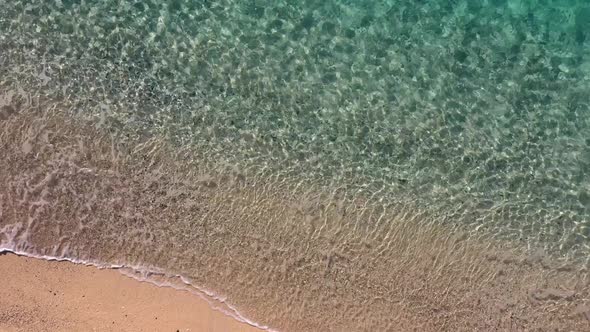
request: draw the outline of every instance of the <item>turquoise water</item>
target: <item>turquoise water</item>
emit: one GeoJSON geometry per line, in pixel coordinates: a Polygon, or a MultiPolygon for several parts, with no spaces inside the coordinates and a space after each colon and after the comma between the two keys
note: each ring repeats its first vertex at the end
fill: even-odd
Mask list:
{"type": "Polygon", "coordinates": [[[116,135],[139,138],[148,133],[165,135],[178,146],[191,145],[206,153],[207,162],[303,181],[322,187],[341,187],[345,195],[375,195],[393,204],[413,204],[446,224],[461,225],[474,232],[485,232],[559,255],[587,258],[590,248],[590,6],[587,1],[515,0],[464,1],[358,1],[182,0],[26,1],[0,0],[0,82],[6,87],[23,89],[74,105],[70,112],[89,117],[108,118],[116,135]]]}

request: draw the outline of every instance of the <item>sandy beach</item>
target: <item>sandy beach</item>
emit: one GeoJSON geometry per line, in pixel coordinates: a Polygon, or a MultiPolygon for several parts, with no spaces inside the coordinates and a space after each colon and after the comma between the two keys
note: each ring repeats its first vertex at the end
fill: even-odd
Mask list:
{"type": "Polygon", "coordinates": [[[0,250],[15,253],[0,255],[0,331],[233,331],[265,329],[287,332],[590,331],[590,0],[550,1],[499,0],[487,1],[338,0],[310,1],[84,0],[0,0],[0,250]]]}
{"type": "MultiPolygon", "coordinates": [[[[196,151],[177,152],[162,138],[131,145],[113,146],[110,136],[90,123],[55,111],[37,114],[33,108],[0,123],[0,155],[9,156],[0,160],[1,245],[14,250],[116,264],[153,266],[155,270],[184,275],[193,283],[227,297],[245,317],[283,331],[588,331],[590,289],[585,268],[541,250],[528,250],[520,243],[470,233],[462,227],[441,224],[412,206],[384,208],[378,200],[337,198],[324,190],[286,185],[282,180],[203,169],[199,160],[182,157],[198,155],[196,151]]],[[[9,255],[0,256],[0,272],[5,282],[0,291],[0,331],[236,331],[253,329],[209,308],[208,303],[192,293],[141,283],[114,270],[104,270],[63,262],[50,262],[9,255]]]]}
{"type": "Polygon", "coordinates": [[[0,292],[0,331],[12,332],[21,331],[189,331],[193,332],[206,331],[262,331],[232,318],[211,308],[207,302],[195,295],[168,287],[158,287],[152,284],[138,281],[126,276],[115,270],[103,269],[66,262],[47,261],[19,256],[5,253],[0,255],[0,272],[3,282],[0,292]]]}

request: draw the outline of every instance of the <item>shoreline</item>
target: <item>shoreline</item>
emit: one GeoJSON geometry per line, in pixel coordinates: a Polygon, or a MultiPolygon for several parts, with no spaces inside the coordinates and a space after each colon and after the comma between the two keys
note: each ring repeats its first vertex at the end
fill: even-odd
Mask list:
{"type": "Polygon", "coordinates": [[[72,330],[85,331],[109,331],[115,329],[119,331],[235,331],[252,332],[264,330],[237,320],[212,307],[208,301],[187,291],[140,281],[113,269],[95,267],[63,260],[49,260],[24,256],[6,251],[0,253],[0,271],[5,281],[0,290],[0,315],[0,330],[5,331],[68,331],[72,330]]]}
{"type": "MultiPolygon", "coordinates": [[[[104,127],[95,128],[93,120],[69,116],[60,109],[39,114],[28,108],[0,124],[0,148],[6,156],[0,175],[2,211],[0,241],[6,250],[38,252],[60,257],[81,257],[81,263],[113,262],[133,268],[139,261],[144,267],[133,277],[142,280],[141,271],[153,272],[157,280],[164,270],[177,282],[184,275],[189,281],[228,297],[244,316],[284,331],[377,331],[569,330],[587,330],[590,293],[586,268],[519,242],[504,241],[451,224],[409,204],[384,205],[379,198],[356,195],[350,198],[339,193],[339,188],[319,188],[261,174],[216,168],[199,158],[188,158],[202,155],[195,147],[175,148],[163,137],[155,137],[144,142],[124,141],[117,144],[104,127]]],[[[40,308],[50,312],[44,316],[34,315],[39,308],[32,305],[23,313],[19,310],[3,316],[17,321],[28,318],[62,326],[68,322],[56,321],[52,301],[54,294],[40,308]]],[[[142,316],[142,323],[152,327],[152,317],[142,316]]],[[[1,305],[14,311],[14,303],[1,305]]],[[[97,320],[86,316],[84,323],[97,320]]]]}

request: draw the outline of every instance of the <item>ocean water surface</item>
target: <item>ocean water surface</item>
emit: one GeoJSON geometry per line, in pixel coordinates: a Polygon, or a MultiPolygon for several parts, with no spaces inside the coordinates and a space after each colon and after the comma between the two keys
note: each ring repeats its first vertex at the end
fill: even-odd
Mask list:
{"type": "Polygon", "coordinates": [[[86,0],[0,0],[0,245],[3,250],[132,268],[174,276],[228,299],[247,319],[278,330],[432,330],[517,329],[583,326],[563,321],[588,303],[587,263],[590,247],[590,3],[580,0],[515,0],[459,1],[374,0],[279,1],[263,0],[86,0]],[[523,319],[502,320],[507,310],[523,319]],[[541,313],[548,308],[558,313],[548,318],[541,313]]]}

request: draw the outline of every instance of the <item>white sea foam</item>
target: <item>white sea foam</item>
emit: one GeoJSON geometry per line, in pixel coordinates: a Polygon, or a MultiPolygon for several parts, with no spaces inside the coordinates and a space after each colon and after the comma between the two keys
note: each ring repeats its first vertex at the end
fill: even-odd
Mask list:
{"type": "Polygon", "coordinates": [[[67,261],[76,264],[95,267],[101,269],[115,269],[125,276],[129,277],[141,282],[146,282],[161,287],[169,287],[177,290],[186,291],[206,301],[212,309],[220,312],[238,321],[263,330],[273,332],[278,331],[267,326],[257,323],[249,319],[239,312],[235,307],[228,303],[226,297],[221,296],[210,290],[192,284],[187,277],[180,275],[172,275],[156,267],[146,267],[138,265],[115,264],[111,264],[94,260],[85,260],[72,257],[37,254],[19,249],[29,247],[26,245],[16,245],[12,242],[0,244],[0,253],[11,253],[21,256],[50,261],[67,261]],[[181,282],[173,282],[178,279],[181,282]]]}

